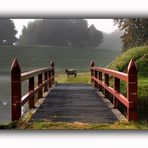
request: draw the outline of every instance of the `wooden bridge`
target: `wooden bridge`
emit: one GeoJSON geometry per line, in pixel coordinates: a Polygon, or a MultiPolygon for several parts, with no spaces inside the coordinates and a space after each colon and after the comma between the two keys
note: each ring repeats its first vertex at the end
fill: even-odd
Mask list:
{"type": "Polygon", "coordinates": [[[12,121],[19,120],[22,115],[22,106],[27,103],[28,103],[30,109],[35,107],[37,102],[42,98],[43,100],[43,94],[46,92],[43,103],[39,106],[37,110],[33,116],[30,122],[38,121],[65,122],[74,122],[107,123],[113,123],[120,120],[125,120],[126,117],[128,121],[138,121],[137,108],[137,70],[135,62],[132,59],[129,63],[127,73],[124,73],[113,70],[105,69],[107,68],[96,67],[92,61],[91,64],[91,73],[90,77],[93,85],[87,84],[55,84],[55,71],[54,64],[55,63],[51,62],[51,66],[24,73],[21,73],[21,70],[18,61],[15,59],[12,64],[11,71],[12,107],[12,121]],[[127,97],[120,93],[120,80],[124,81],[127,85],[127,97]],[[22,81],[28,81],[28,93],[22,97],[21,90],[22,92],[22,81]],[[118,107],[121,103],[126,109],[126,116],[124,117],[119,111],[118,107]],[[37,84],[35,81],[37,76],[37,84]],[[110,85],[114,83],[113,87],[110,85]],[[109,97],[112,96],[112,99],[109,97]]]}

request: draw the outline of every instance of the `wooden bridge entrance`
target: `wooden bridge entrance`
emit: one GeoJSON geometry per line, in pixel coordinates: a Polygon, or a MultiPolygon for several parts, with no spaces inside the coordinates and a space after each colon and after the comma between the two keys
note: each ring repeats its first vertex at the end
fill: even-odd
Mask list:
{"type": "Polygon", "coordinates": [[[93,86],[86,84],[58,84],[54,85],[55,80],[55,73],[54,64],[52,61],[50,67],[43,68],[25,73],[21,73],[21,69],[16,59],[13,62],[11,69],[11,77],[12,99],[12,121],[21,119],[22,113],[22,106],[28,102],[29,109],[34,108],[36,101],[43,97],[43,93],[50,91],[48,95],[46,96],[44,101],[33,116],[31,122],[35,121],[74,122],[82,122],[105,123],[112,123],[122,119],[125,119],[117,109],[120,104],[124,105],[126,109],[126,116],[128,121],[138,121],[137,110],[137,70],[135,62],[132,59],[129,63],[127,73],[124,73],[113,70],[108,69],[94,66],[94,62],[91,63],[91,74],[90,76],[93,86]],[[28,91],[26,95],[22,96],[21,93],[21,83],[24,81],[28,81],[28,91]],[[127,94],[126,96],[120,93],[120,80],[124,81],[127,86],[127,94]],[[112,105],[108,99],[111,94],[113,97],[112,105]],[[110,80],[112,81],[113,87],[110,84],[110,80]],[[37,82],[35,82],[35,77],[37,77],[37,82]],[[103,97],[101,92],[105,95],[103,97]]]}
{"type": "Polygon", "coordinates": [[[46,96],[44,101],[33,116],[31,122],[35,121],[39,121],[60,122],[74,122],[95,123],[113,123],[119,120],[119,116],[121,120],[121,115],[114,112],[111,105],[107,104],[102,96],[98,94],[97,89],[93,88],[91,85],[83,84],[58,84],[52,89],[50,93],[46,96]]]}

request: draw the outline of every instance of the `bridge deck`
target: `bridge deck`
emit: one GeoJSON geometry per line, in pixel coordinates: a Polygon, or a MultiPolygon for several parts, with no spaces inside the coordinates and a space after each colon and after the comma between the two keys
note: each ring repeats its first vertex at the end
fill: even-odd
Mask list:
{"type": "Polygon", "coordinates": [[[106,104],[109,104],[102,96],[98,95],[97,90],[90,85],[84,84],[57,84],[45,98],[44,102],[42,103],[36,112],[33,116],[31,120],[31,122],[35,121],[39,121],[60,122],[78,122],[97,123],[113,123],[119,120],[112,109],[112,107],[106,104]]]}

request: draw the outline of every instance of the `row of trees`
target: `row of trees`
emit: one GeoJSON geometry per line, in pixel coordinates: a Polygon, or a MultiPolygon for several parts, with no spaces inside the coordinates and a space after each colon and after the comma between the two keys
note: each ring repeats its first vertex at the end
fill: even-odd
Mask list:
{"type": "Polygon", "coordinates": [[[20,36],[19,43],[21,45],[28,44],[40,44],[55,46],[76,46],[80,47],[97,46],[102,42],[103,36],[102,32],[96,29],[94,25],[91,25],[89,28],[87,22],[88,21],[81,19],[44,19],[40,20],[37,20],[33,22],[30,22],[26,28],[25,25],[22,31],[22,35],[20,36]]]}
{"type": "Polygon", "coordinates": [[[111,49],[117,50],[121,50],[122,48],[122,42],[120,37],[122,36],[123,32],[118,30],[113,31],[115,32],[107,33],[103,33],[103,41],[99,46],[98,48],[101,49],[110,49],[113,50],[111,49]]]}
{"type": "Polygon", "coordinates": [[[15,36],[17,33],[13,21],[9,19],[0,19],[0,45],[11,45],[17,42],[17,44],[22,45],[37,45],[39,44],[55,46],[71,46],[86,47],[90,46],[93,47],[97,46],[102,42],[103,36],[102,32],[96,29],[94,25],[92,25],[88,27],[87,21],[83,19],[43,19],[37,20],[33,22],[30,22],[26,28],[25,25],[22,31],[22,34],[18,40],[15,36]]]}
{"type": "Polygon", "coordinates": [[[132,18],[128,19],[116,19],[114,20],[115,24],[117,24],[119,29],[122,31],[123,31],[123,35],[121,37],[123,44],[123,51],[127,50],[128,48],[144,45],[148,45],[148,19],[146,18],[132,18]]]}
{"type": "Polygon", "coordinates": [[[15,26],[12,20],[8,19],[0,19],[0,45],[11,45],[17,41],[17,38],[14,36],[18,33],[17,32],[15,28],[15,26]]]}
{"type": "MultiPolygon", "coordinates": [[[[17,44],[23,45],[36,44],[41,44],[55,46],[72,46],[87,47],[89,46],[94,47],[99,46],[102,41],[104,35],[104,45],[102,46],[112,45],[108,43],[111,42],[113,38],[112,39],[106,34],[103,35],[101,31],[97,30],[93,24],[89,28],[87,22],[87,21],[83,19],[45,19],[37,20],[28,24],[28,26],[23,28],[22,33],[22,34],[18,40],[15,36],[17,33],[13,21],[9,19],[0,19],[0,45],[11,45],[17,42],[17,44]]],[[[125,18],[127,19],[114,19],[115,24],[119,26],[118,27],[123,33],[123,35],[121,35],[121,39],[123,44],[123,51],[127,50],[129,48],[137,46],[146,45],[148,44],[148,19],[144,18],[129,18],[131,19],[125,18]]],[[[116,44],[117,40],[113,42],[116,44]]],[[[120,35],[115,33],[114,35],[120,35]]]]}

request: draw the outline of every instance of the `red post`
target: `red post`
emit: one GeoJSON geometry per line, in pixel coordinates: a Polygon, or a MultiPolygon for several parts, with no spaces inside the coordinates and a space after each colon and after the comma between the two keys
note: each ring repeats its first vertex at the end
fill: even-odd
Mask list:
{"type": "MultiPolygon", "coordinates": [[[[117,93],[120,93],[120,79],[119,79],[115,77],[114,80],[114,88],[117,93]]],[[[114,108],[117,108],[118,104],[118,99],[117,101],[116,97],[113,96],[113,102],[114,108]]]]}
{"type": "MultiPolygon", "coordinates": [[[[109,85],[109,75],[107,74],[105,74],[105,83],[108,87],[109,85]]],[[[105,97],[105,98],[109,98],[109,93],[105,88],[105,95],[104,93],[105,97]]]]}
{"type": "MultiPolygon", "coordinates": [[[[39,87],[42,83],[42,74],[39,74],[38,77],[38,85],[39,87]]],[[[38,99],[42,97],[42,92],[43,94],[42,90],[44,89],[40,88],[38,92],[38,99]]]]}
{"type": "Polygon", "coordinates": [[[51,71],[49,71],[48,76],[48,80],[50,80],[49,83],[49,89],[52,85],[51,75],[51,71]]]}
{"type": "Polygon", "coordinates": [[[11,91],[12,105],[12,109],[11,107],[12,113],[12,121],[19,120],[21,116],[21,70],[17,60],[18,59],[14,59],[14,60],[11,67],[11,91]]]}
{"type": "MultiPolygon", "coordinates": [[[[97,80],[98,76],[98,73],[95,69],[94,74],[95,72],[95,77],[97,80]]],[[[94,84],[95,85],[93,86],[98,88],[98,84],[95,80],[94,84]]]]}
{"type": "Polygon", "coordinates": [[[135,62],[133,61],[135,60],[131,60],[128,66],[128,77],[127,96],[129,102],[133,102],[134,104],[133,108],[127,108],[127,117],[128,121],[135,121],[135,123],[138,119],[137,108],[138,90],[137,81],[137,67],[135,62]]]}
{"type": "MultiPolygon", "coordinates": [[[[30,92],[34,90],[34,77],[33,77],[29,79],[29,86],[28,91],[30,92]]],[[[33,108],[35,105],[34,94],[30,100],[29,98],[29,108],[33,108]]]]}
{"type": "MultiPolygon", "coordinates": [[[[47,79],[47,72],[45,72],[44,75],[44,81],[48,80],[47,79]]],[[[44,87],[44,92],[48,91],[47,83],[44,87]]]]}
{"type": "MultiPolygon", "coordinates": [[[[102,72],[99,72],[99,80],[102,81],[102,72]]],[[[99,91],[102,91],[102,87],[99,83],[99,91]]]]}
{"type": "Polygon", "coordinates": [[[51,68],[53,68],[51,75],[53,76],[52,80],[52,84],[54,84],[55,78],[54,79],[55,75],[55,73],[54,66],[55,68],[54,63],[55,62],[51,61],[51,68]]]}
{"type": "MultiPolygon", "coordinates": [[[[94,64],[95,65],[93,61],[91,61],[91,68],[92,68],[93,66],[94,68],[94,64]]],[[[93,70],[91,69],[91,75],[92,78],[94,74],[93,75],[93,70]]],[[[93,79],[91,78],[91,83],[92,81],[93,83],[93,79]]]]}

